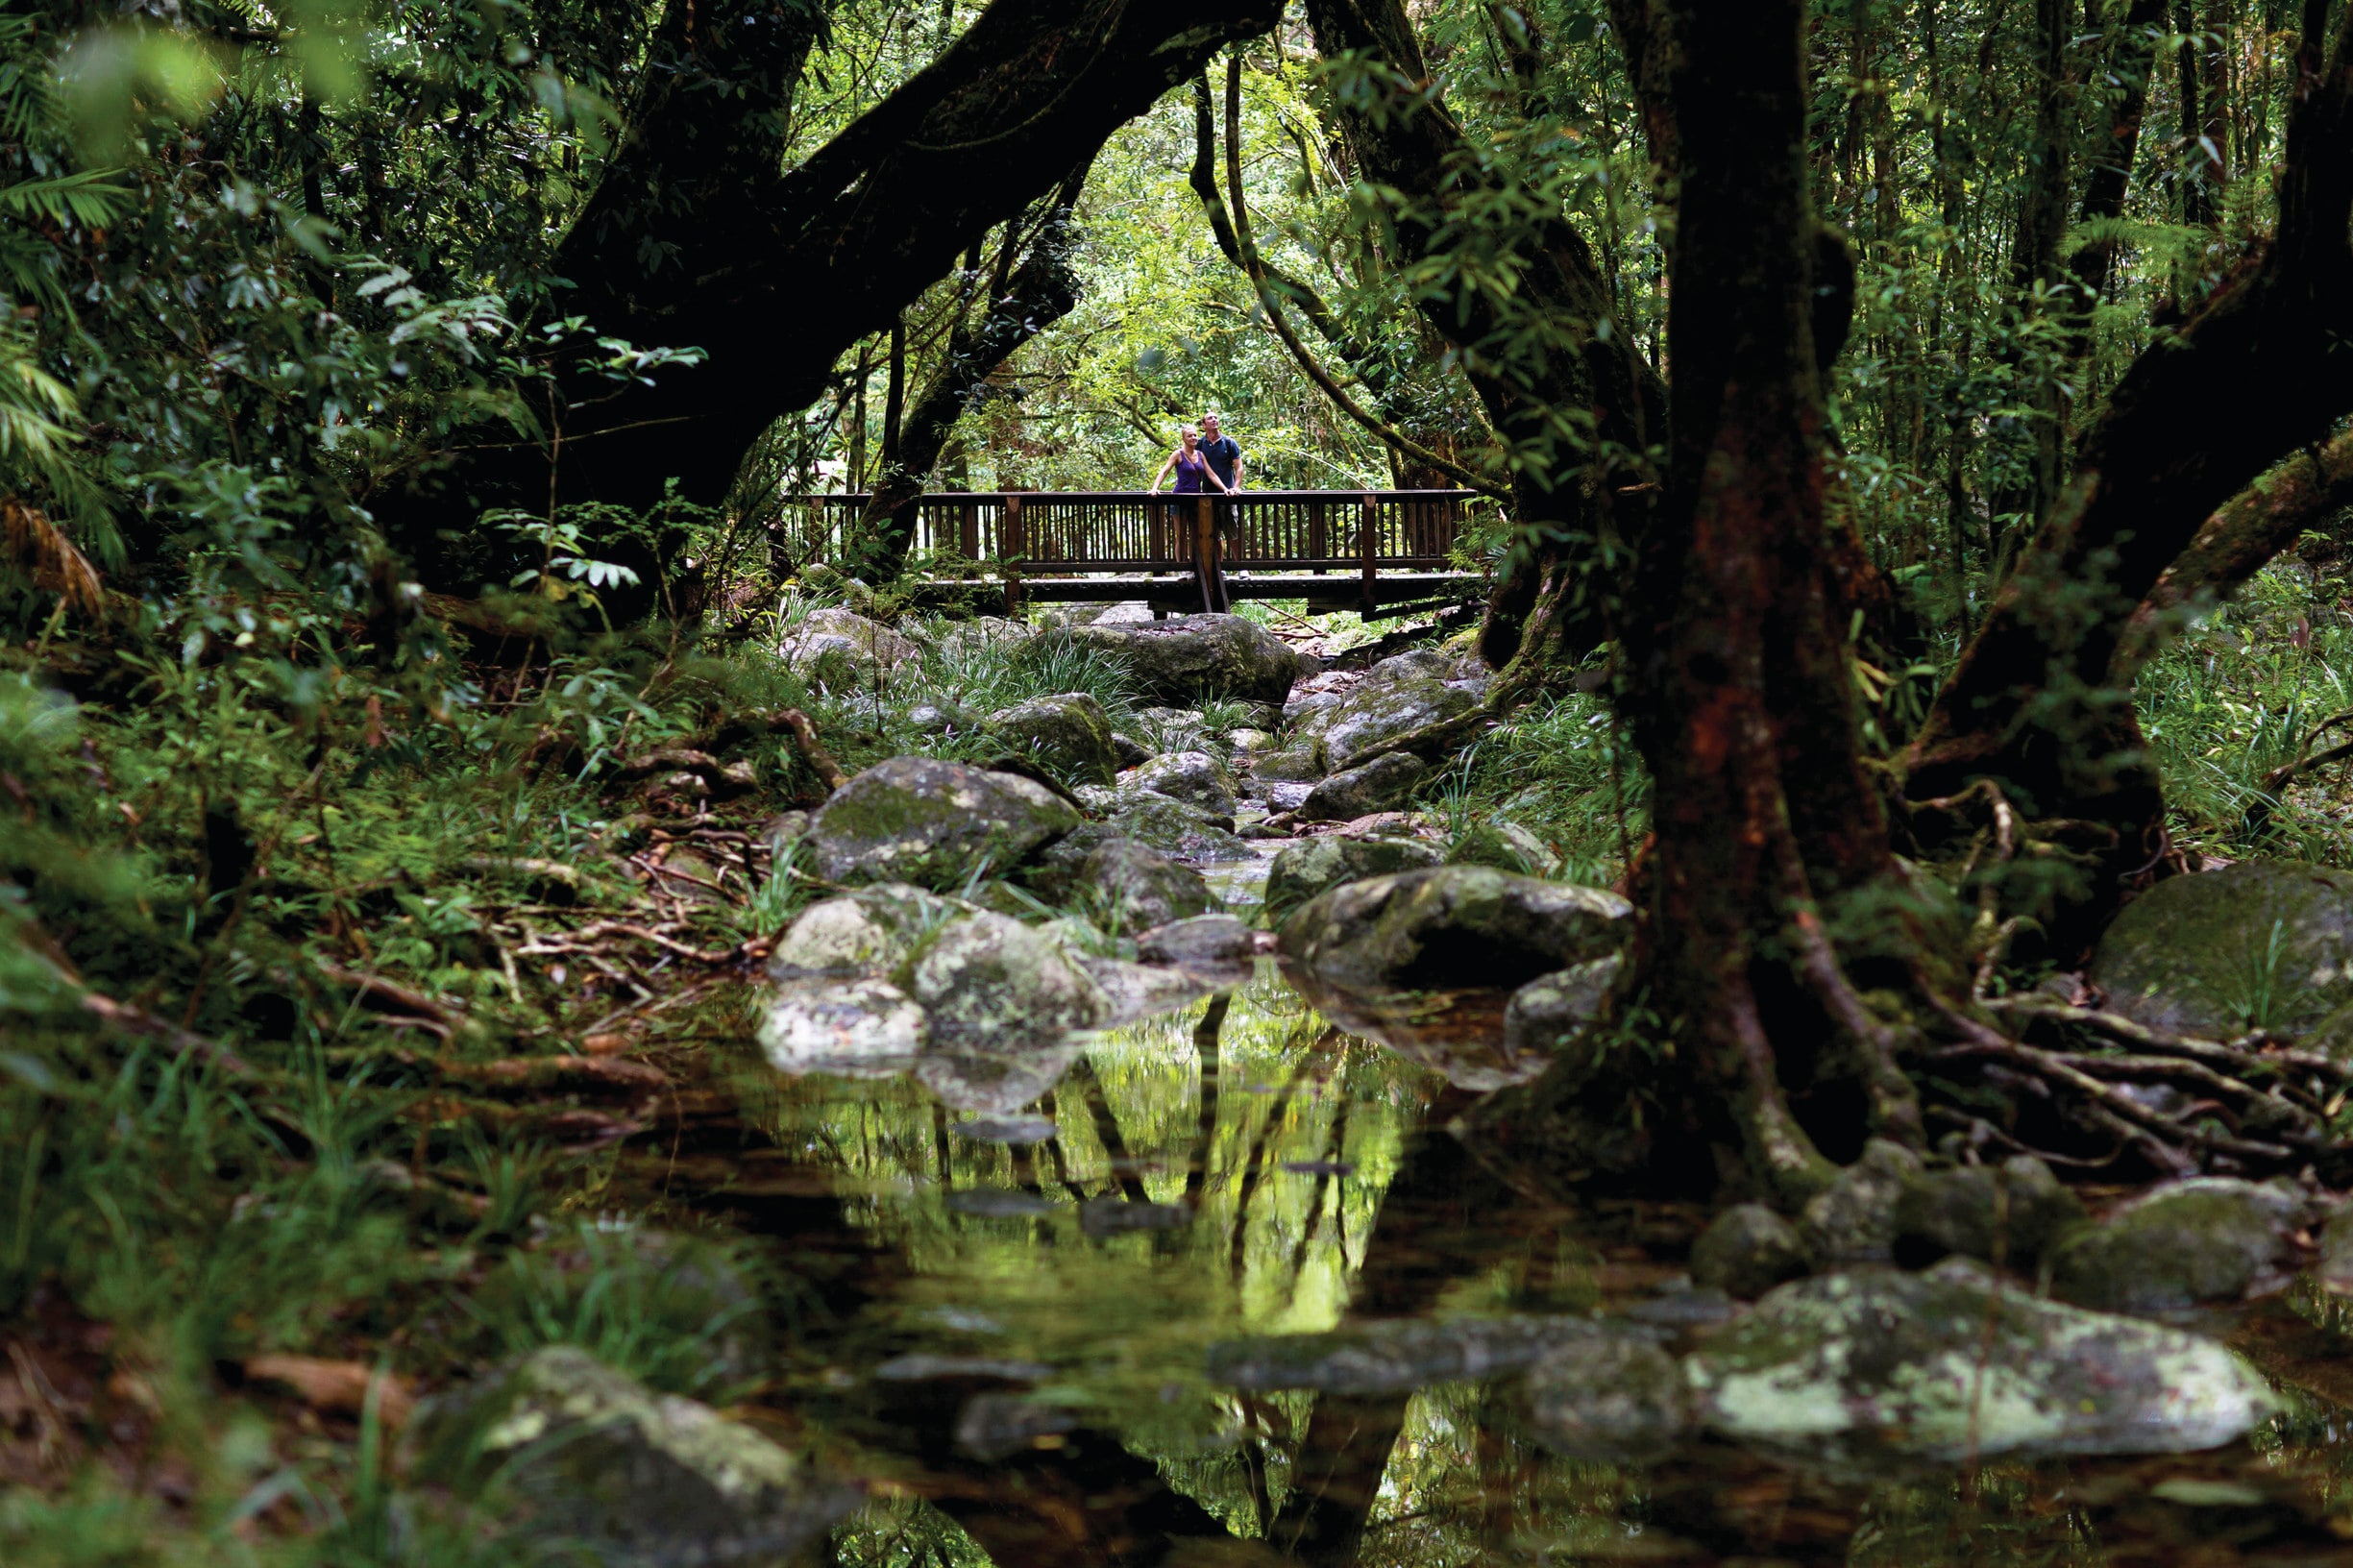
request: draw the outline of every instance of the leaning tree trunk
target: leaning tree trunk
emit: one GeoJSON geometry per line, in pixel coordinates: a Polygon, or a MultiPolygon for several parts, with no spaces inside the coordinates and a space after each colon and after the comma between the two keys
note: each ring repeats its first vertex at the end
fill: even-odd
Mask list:
{"type": "MultiPolygon", "coordinates": [[[[1811,318],[1816,244],[1808,199],[1802,0],[1756,0],[1732,8],[1684,0],[1667,8],[1683,50],[1672,79],[1682,162],[1670,331],[1676,379],[1666,495],[1641,543],[1625,625],[1624,707],[1654,780],[1654,845],[1636,874],[1645,930],[1635,960],[1721,1121],[1737,1133],[1752,1173],[1784,1201],[1800,1199],[1826,1177],[1827,1164],[1789,1103],[1792,1088],[1811,1089],[1824,1106],[1864,1111],[1879,1132],[1918,1141],[1917,1101],[1893,1057],[1893,1036],[1865,1007],[1830,946],[1827,912],[1889,884],[1894,869],[1882,805],[1864,765],[1836,555],[1824,521],[1825,418],[1811,318]]],[[[1862,1115],[1823,1128],[1859,1144],[1862,1115]]]]}
{"type": "Polygon", "coordinates": [[[788,173],[779,169],[785,106],[809,44],[810,8],[772,0],[728,0],[716,7],[672,6],[652,55],[651,86],[633,109],[626,143],[560,250],[554,269],[575,282],[562,305],[596,335],[704,350],[702,365],[663,371],[648,385],[566,363],[526,401],[540,425],[529,441],[479,440],[374,503],[390,538],[421,558],[434,558],[439,534],[471,531],[482,508],[513,505],[534,512],[584,498],[641,508],[658,500],[674,477],[686,500],[718,505],[750,445],[773,419],[815,399],[842,352],[889,321],[989,231],[1046,194],[1091,151],[1232,41],[1263,33],[1280,19],[1282,0],[1215,0],[1176,8],[1131,0],[995,0],[944,54],[788,173]]]}
{"type": "Polygon", "coordinates": [[[2028,816],[2062,821],[2086,872],[2057,938],[2062,948],[2080,942],[2141,876],[2160,868],[2167,850],[2160,782],[2139,729],[2128,686],[2111,682],[2110,668],[2138,610],[2218,509],[2290,453],[2320,442],[2353,402],[2353,12],[2347,12],[2323,66],[2318,26],[2327,7],[2309,0],[2279,191],[2279,228],[2262,257],[2180,327],[2149,346],[2127,371],[2081,445],[2072,480],[2002,588],[1906,755],[1907,795],[1918,803],[1949,797],[1985,779],[2028,816]]]}

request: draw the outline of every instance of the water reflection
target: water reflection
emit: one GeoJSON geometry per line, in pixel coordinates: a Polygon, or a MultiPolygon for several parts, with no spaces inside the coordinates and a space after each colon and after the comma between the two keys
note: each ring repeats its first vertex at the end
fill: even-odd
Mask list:
{"type": "Polygon", "coordinates": [[[724,1090],[683,1109],[668,1143],[636,1177],[771,1242],[807,1290],[791,1361],[765,1403],[873,1489],[874,1504],[835,1544],[838,1564],[1180,1564],[1446,1565],[1770,1561],[1886,1564],[2353,1561],[2353,1506],[2340,1480],[2353,1375],[2334,1321],[2274,1306],[2242,1340],[2302,1393],[2256,1441],[2192,1457],[2004,1466],[1865,1483],[1816,1474],[1707,1439],[1640,1467],[1568,1460],[1534,1440],[1512,1379],[1378,1394],[1245,1390],[1212,1381],[1213,1344],[1385,1318],[1629,1311],[1686,1347],[1724,1314],[1681,1290],[1680,1258],[1703,1213],[1677,1203],[1592,1198],[1570,1210],[1532,1200],[1444,1131],[1495,1068],[1427,1019],[1382,1025],[1397,1049],[1335,1025],[1264,963],[1249,988],[1017,1064],[1031,1076],[988,1098],[984,1115],[950,1107],[923,1076],[781,1078],[748,1055],[724,1090]]]}

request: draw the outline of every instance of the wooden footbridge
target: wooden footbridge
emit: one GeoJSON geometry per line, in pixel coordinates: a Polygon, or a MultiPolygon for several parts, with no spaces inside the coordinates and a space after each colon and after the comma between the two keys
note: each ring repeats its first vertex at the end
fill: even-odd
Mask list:
{"type": "MultiPolygon", "coordinates": [[[[1236,498],[1131,492],[928,492],[916,502],[915,549],[944,562],[973,562],[1002,586],[1009,614],[1027,602],[1146,600],[1159,612],[1225,609],[1232,599],[1306,600],[1313,610],[1354,609],[1371,619],[1393,616],[1476,597],[1484,579],[1455,561],[1452,551],[1480,497],[1471,491],[1351,491],[1245,490],[1236,498]]],[[[785,497],[770,533],[780,569],[850,558],[852,531],[868,502],[862,493],[785,497]]],[[[951,568],[934,580],[944,592],[960,580],[951,568]]]]}

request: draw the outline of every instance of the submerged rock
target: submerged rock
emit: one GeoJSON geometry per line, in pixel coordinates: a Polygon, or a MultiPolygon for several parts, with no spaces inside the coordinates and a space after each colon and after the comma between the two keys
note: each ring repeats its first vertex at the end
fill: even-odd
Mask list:
{"type": "Polygon", "coordinates": [[[1964,1166],[1930,1172],[1905,1185],[1895,1205],[1895,1256],[1914,1267],[1951,1253],[2027,1269],[2063,1233],[2086,1221],[2083,1205],[2038,1158],[2019,1154],[1998,1166],[1964,1166]]]}
{"type": "Polygon", "coordinates": [[[1288,916],[1280,932],[1281,950],[1318,981],[1345,991],[1383,992],[1522,985],[1543,974],[1612,954],[1622,940],[1632,908],[1624,898],[1605,891],[1514,876],[1483,867],[1444,866],[1350,882],[1319,895],[1288,916]]]}
{"type": "Polygon", "coordinates": [[[2000,1283],[1975,1262],[1954,1259],[1922,1275],[1873,1266],[1783,1286],[1722,1331],[1685,1363],[1702,1423],[1723,1435],[1803,1458],[1865,1468],[1900,1461],[1953,1463],[1978,1457],[2187,1452],[2229,1442],[2273,1412],[2278,1403],[2256,1369],[2220,1345],[2177,1330],[2046,1302],[2000,1283]]]}
{"type": "Polygon", "coordinates": [[[892,969],[907,956],[921,934],[944,925],[963,905],[906,883],[884,883],[846,896],[825,899],[805,909],[780,937],[769,960],[770,974],[781,978],[803,974],[857,974],[892,969]]]}
{"type": "Polygon", "coordinates": [[[789,631],[779,644],[778,654],[788,666],[813,683],[830,690],[866,688],[921,655],[917,644],[889,627],[846,608],[832,607],[816,610],[789,631]]]}
{"type": "Polygon", "coordinates": [[[1623,964],[1622,956],[1614,953],[1531,981],[1514,992],[1504,1012],[1504,1044],[1509,1054],[1551,1052],[1575,1037],[1599,1012],[1615,983],[1623,964]]]}
{"type": "Polygon", "coordinates": [[[1268,873],[1263,905],[1269,919],[1279,923],[1295,909],[1335,887],[1368,877],[1427,869],[1436,866],[1441,858],[1434,847],[1412,840],[1330,836],[1289,845],[1276,854],[1268,873]]]}
{"type": "Polygon", "coordinates": [[[1489,1318],[1384,1320],[1319,1334],[1262,1336],[1215,1343],[1208,1352],[1208,1374],[1212,1382],[1254,1391],[1311,1389],[1338,1393],[1397,1393],[1437,1383],[1478,1380],[1521,1370],[1554,1352],[1587,1349],[1633,1332],[1584,1317],[1522,1315],[1489,1318]]]}
{"type": "Polygon", "coordinates": [[[864,1502],[856,1488],[820,1474],[802,1458],[697,1401],[654,1392],[574,1346],[552,1346],[533,1353],[423,1412],[418,1430],[423,1470],[467,1493],[492,1489],[520,1503],[528,1522],[520,1524],[532,1548],[617,1568],[756,1568],[794,1557],[864,1502]]]}
{"type": "Polygon", "coordinates": [[[1202,614],[1162,621],[1069,626],[1066,633],[1076,645],[1101,652],[1126,670],[1143,694],[1180,704],[1208,697],[1282,703],[1299,674],[1298,658],[1287,645],[1255,623],[1238,616],[1202,614]]]}
{"type": "Polygon", "coordinates": [[[1612,1461],[1652,1459],[1663,1455],[1691,1426],[1692,1394],[1681,1363],[1654,1343],[1630,1336],[1607,1336],[1543,1359],[1529,1374],[1527,1388],[1532,1425],[1545,1445],[1574,1458],[1612,1461]]]}
{"type": "Polygon", "coordinates": [[[1901,1144],[1875,1139],[1869,1141],[1859,1161],[1844,1168],[1803,1207],[1798,1228],[1814,1257],[1821,1262],[1884,1261],[1892,1255],[1896,1233],[1896,1204],[1908,1184],[1924,1174],[1920,1157],[1901,1144]]]}
{"type": "Polygon", "coordinates": [[[1092,696],[1084,692],[1068,692],[1040,697],[989,715],[983,725],[990,735],[1012,749],[1036,761],[1049,772],[1071,783],[1109,785],[1119,767],[1109,715],[1092,696]]]}
{"type": "Polygon", "coordinates": [[[1053,1043],[1066,1031],[1095,1028],[1110,1013],[1108,999],[1071,955],[1052,938],[1009,917],[982,912],[949,924],[905,969],[905,989],[927,1013],[929,1041],[953,1043],[1053,1043]]]}
{"type": "Polygon", "coordinates": [[[1721,1213],[1695,1240],[1689,1261],[1693,1283],[1703,1288],[1717,1288],[1735,1298],[1752,1299],[1810,1271],[1808,1251],[1797,1229],[1778,1213],[1761,1204],[1740,1204],[1721,1213]]]}
{"type": "Polygon", "coordinates": [[[884,1077],[911,1068],[921,1047],[927,1023],[923,1010],[904,992],[881,979],[811,977],[785,980],[766,999],[756,1038],[770,1066],[792,1076],[822,1071],[853,1077],[884,1077]]]}
{"type": "Polygon", "coordinates": [[[1024,777],[911,755],[883,762],[847,780],[813,816],[803,845],[813,872],[833,882],[901,881],[931,887],[960,885],[987,869],[1002,870],[1081,825],[1076,810],[1050,790],[1024,777]]]}
{"type": "Polygon", "coordinates": [[[2088,976],[2107,993],[2109,1008],[2150,1026],[2190,1035],[2226,1039],[2259,1027],[2281,1033],[2301,1033],[2353,998],[2353,873],[2298,863],[2248,860],[2214,871],[2172,877],[2148,890],[2121,911],[2102,936],[2088,976]]]}
{"type": "Polygon", "coordinates": [[[1311,790],[1295,810],[1300,820],[1308,821],[1347,821],[1401,805],[1418,785],[1430,776],[1431,769],[1418,758],[1407,753],[1389,753],[1363,765],[1326,777],[1311,790]]]}
{"type": "Polygon", "coordinates": [[[2118,1209],[2097,1225],[2073,1230],[2050,1251],[2049,1270],[2053,1294],[2083,1306],[2117,1311],[2155,1311],[2242,1298],[2291,1256],[2290,1233],[2303,1216],[2300,1195],[2280,1187],[2226,1178],[2198,1178],[2161,1187],[2118,1209]]]}
{"type": "Polygon", "coordinates": [[[1164,796],[1193,805],[1213,817],[1231,818],[1237,806],[1230,778],[1216,758],[1204,749],[1177,750],[1156,756],[1119,776],[1120,785],[1164,796]]]}

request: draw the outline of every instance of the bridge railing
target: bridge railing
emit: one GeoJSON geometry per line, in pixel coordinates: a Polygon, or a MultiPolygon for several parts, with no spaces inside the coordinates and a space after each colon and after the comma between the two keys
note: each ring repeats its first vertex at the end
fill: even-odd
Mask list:
{"type": "MultiPolygon", "coordinates": [[[[1201,545],[1205,502],[1233,507],[1234,522],[1221,529],[1213,551],[1223,570],[1310,572],[1444,571],[1478,493],[1467,491],[1245,490],[1234,500],[1140,492],[928,492],[918,501],[914,547],[1010,566],[1028,576],[1190,571],[1201,545]]],[[[844,559],[868,498],[861,493],[784,497],[771,534],[779,552],[796,564],[844,559]]]]}

